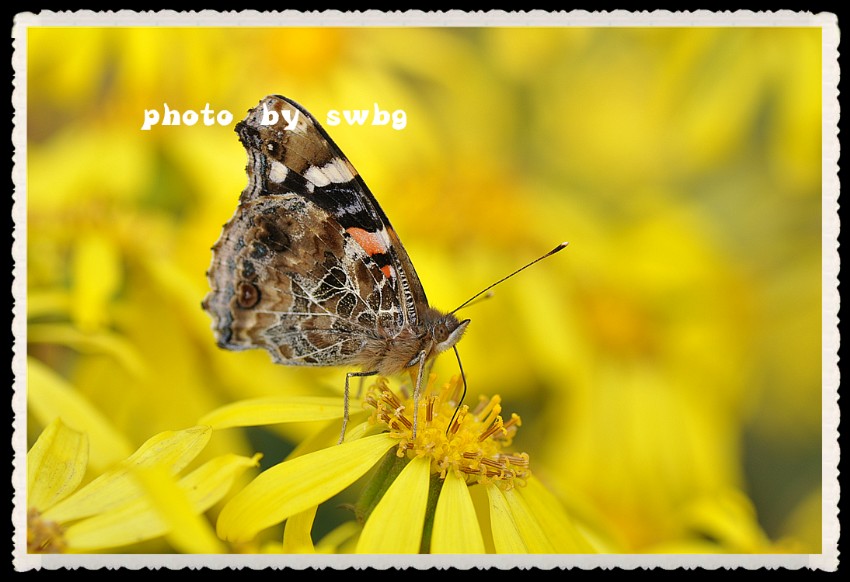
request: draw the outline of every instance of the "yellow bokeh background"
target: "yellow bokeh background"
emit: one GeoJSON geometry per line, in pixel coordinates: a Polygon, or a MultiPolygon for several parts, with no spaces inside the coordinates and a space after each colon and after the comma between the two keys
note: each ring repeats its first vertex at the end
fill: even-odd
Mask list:
{"type": "MultiPolygon", "coordinates": [[[[374,125],[325,127],[363,176],[404,242],[433,305],[449,311],[490,283],[565,240],[570,247],[495,289],[494,297],[462,312],[473,321],[459,346],[473,401],[481,394],[496,394],[524,420],[514,446],[531,454],[532,468],[606,549],[618,552],[821,552],[821,32],[820,28],[35,28],[27,31],[27,293],[30,381],[54,382],[77,391],[110,422],[130,451],[158,431],[188,427],[213,408],[242,398],[284,394],[341,395],[345,369],[276,367],[265,352],[226,352],[218,349],[202,308],[212,247],[245,185],[245,153],[231,127],[266,94],[286,94],[323,121],[331,109],[404,110],[406,128],[374,125]],[[231,125],[157,126],[143,132],[144,111],[170,109],[231,111],[231,125]]],[[[233,431],[214,438],[209,453],[256,451],[252,435],[233,431]]],[[[30,437],[51,420],[44,407],[30,401],[30,437]]],[[[311,427],[283,427],[275,435],[295,445],[311,427]]],[[[452,356],[444,356],[434,369],[445,377],[458,372],[452,356]]],[[[106,453],[91,458],[97,470],[117,459],[106,453]]]]}

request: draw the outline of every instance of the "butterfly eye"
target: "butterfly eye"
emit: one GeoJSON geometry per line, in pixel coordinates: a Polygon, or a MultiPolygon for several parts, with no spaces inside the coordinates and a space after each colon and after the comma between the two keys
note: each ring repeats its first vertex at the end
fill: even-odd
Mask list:
{"type": "Polygon", "coordinates": [[[440,322],[433,327],[432,336],[437,343],[441,343],[445,341],[449,336],[449,330],[444,322],[440,322]]]}
{"type": "Polygon", "coordinates": [[[245,309],[250,309],[257,305],[260,299],[260,291],[254,284],[246,282],[240,282],[237,289],[237,303],[240,308],[245,309]]]}

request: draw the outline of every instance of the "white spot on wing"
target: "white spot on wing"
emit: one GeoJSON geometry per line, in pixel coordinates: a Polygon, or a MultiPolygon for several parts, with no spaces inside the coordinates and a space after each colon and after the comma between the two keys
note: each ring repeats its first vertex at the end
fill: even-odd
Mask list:
{"type": "Polygon", "coordinates": [[[279,184],[284,181],[289,171],[287,167],[280,162],[276,160],[272,160],[271,167],[269,174],[269,179],[274,182],[279,184]]]}
{"type": "Polygon", "coordinates": [[[304,173],[304,177],[316,186],[322,187],[328,185],[331,181],[324,173],[321,169],[315,166],[310,166],[304,173]]]}
{"type": "Polygon", "coordinates": [[[335,158],[320,168],[312,166],[304,172],[304,176],[311,182],[320,187],[325,186],[331,183],[345,183],[354,179],[354,175],[349,165],[339,158],[335,158]]]}
{"type": "Polygon", "coordinates": [[[339,158],[334,158],[321,169],[326,174],[332,183],[344,183],[352,180],[354,176],[344,162],[339,158]]]}

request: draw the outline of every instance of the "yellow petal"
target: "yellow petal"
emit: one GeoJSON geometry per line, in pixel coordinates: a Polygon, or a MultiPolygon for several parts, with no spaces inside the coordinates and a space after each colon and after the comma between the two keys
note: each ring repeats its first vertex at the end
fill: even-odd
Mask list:
{"type": "Polygon", "coordinates": [[[85,517],[106,511],[141,495],[141,491],[129,473],[133,467],[160,465],[167,467],[172,474],[179,472],[201,452],[209,440],[212,430],[207,426],[197,426],[180,431],[167,431],[157,434],[146,442],[131,456],[46,512],[44,518],[59,522],[64,522],[85,517]]]}
{"type": "Polygon", "coordinates": [[[315,549],[311,537],[311,531],[318,506],[314,506],[287,518],[285,527],[281,552],[284,553],[315,553],[315,549]]]}
{"type": "Polygon", "coordinates": [[[436,508],[430,550],[432,554],[444,553],[485,553],[484,541],[467,484],[463,479],[450,469],[447,475],[442,487],[436,508]]]}
{"type": "Polygon", "coordinates": [[[527,482],[525,487],[518,488],[519,493],[525,501],[528,507],[543,529],[547,538],[552,544],[556,553],[595,553],[595,549],[585,536],[580,533],[558,500],[539,480],[532,476],[527,482]]]}
{"type": "Polygon", "coordinates": [[[222,553],[224,546],[216,537],[210,524],[193,504],[186,491],[182,489],[168,472],[160,467],[137,468],[135,473],[157,513],[165,521],[167,532],[166,536],[172,546],[181,553],[222,553]]]}
{"type": "Polygon", "coordinates": [[[494,545],[497,553],[509,554],[528,553],[528,549],[523,540],[504,494],[494,483],[486,484],[486,489],[490,506],[490,516],[494,545]]]}
{"type": "Polygon", "coordinates": [[[60,416],[67,426],[75,430],[86,433],[90,444],[89,461],[92,469],[99,472],[125,458],[132,452],[132,448],[126,438],[86,399],[63,378],[52,370],[34,358],[27,358],[27,396],[28,404],[34,415],[45,425],[60,416]]]}
{"type": "Polygon", "coordinates": [[[522,496],[516,491],[516,487],[503,492],[509,507],[520,536],[528,549],[529,553],[545,553],[550,554],[555,552],[554,548],[540,524],[531,512],[522,496]]]}
{"type": "Polygon", "coordinates": [[[410,461],[402,470],[387,490],[370,515],[364,527],[357,545],[357,553],[381,553],[406,554],[419,553],[429,489],[430,457],[418,457],[410,461]]]}
{"type": "Polygon", "coordinates": [[[343,417],[343,406],[339,398],[302,396],[300,397],[268,397],[241,401],[221,407],[204,416],[197,424],[211,425],[214,429],[235,427],[258,426],[282,423],[326,420],[343,417]]]}
{"type": "MultiPolygon", "coordinates": [[[[298,443],[286,458],[289,459],[332,446],[337,445],[342,423],[332,423],[319,430],[298,443]]],[[[365,436],[370,429],[374,429],[375,425],[365,422],[354,424],[365,415],[365,410],[361,413],[350,415],[349,424],[345,437],[345,442],[352,442],[365,436]]]]}
{"type": "Polygon", "coordinates": [[[258,466],[261,455],[257,454],[250,458],[233,454],[225,454],[212,459],[190,473],[180,480],[180,485],[191,493],[190,498],[199,511],[205,511],[221,500],[231,488],[236,478],[249,468],[258,466]]]}
{"type": "Polygon", "coordinates": [[[46,427],[27,455],[28,496],[27,501],[28,506],[43,512],[67,496],[77,488],[85,475],[88,455],[88,445],[86,435],[68,428],[57,418],[46,427]]]}
{"type": "Polygon", "coordinates": [[[209,525],[199,516],[224,496],[236,478],[248,468],[257,465],[258,457],[250,458],[229,454],[212,459],[182,479],[176,484],[163,467],[156,466],[154,472],[145,472],[149,467],[135,467],[132,471],[133,477],[141,481],[144,494],[115,508],[71,525],[64,534],[69,549],[79,552],[123,546],[168,534],[172,544],[181,551],[199,553],[220,552],[222,548],[209,525]]]}
{"type": "Polygon", "coordinates": [[[397,441],[385,433],[334,446],[283,462],[265,471],[229,501],[222,510],[217,525],[218,534],[221,538],[235,542],[245,542],[250,540],[260,531],[312,506],[322,503],[355,481],[373,466],[397,441]]]}
{"type": "MultiPolygon", "coordinates": [[[[174,548],[182,553],[219,553],[223,551],[223,545],[216,537],[210,525],[194,506],[185,490],[180,487],[166,470],[158,467],[139,467],[134,470],[134,474],[143,488],[154,514],[162,521],[166,533],[166,537],[174,548]]],[[[125,532],[131,529],[125,519],[122,528],[125,532]]],[[[74,537],[68,538],[70,547],[74,548],[74,537]]],[[[156,537],[151,535],[144,538],[156,537]]]]}

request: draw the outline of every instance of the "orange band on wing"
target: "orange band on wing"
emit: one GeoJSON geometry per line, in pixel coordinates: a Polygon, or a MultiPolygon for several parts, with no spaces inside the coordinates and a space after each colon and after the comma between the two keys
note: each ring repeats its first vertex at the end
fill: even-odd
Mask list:
{"type": "Polygon", "coordinates": [[[386,253],[388,250],[384,242],[377,232],[373,233],[357,227],[351,227],[346,230],[352,237],[366,252],[370,256],[386,253]]]}

